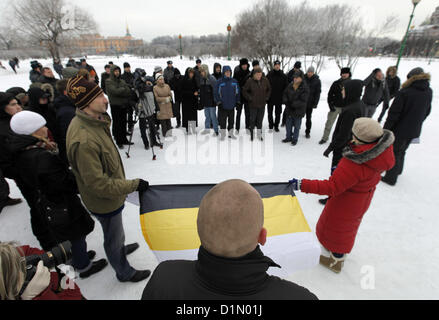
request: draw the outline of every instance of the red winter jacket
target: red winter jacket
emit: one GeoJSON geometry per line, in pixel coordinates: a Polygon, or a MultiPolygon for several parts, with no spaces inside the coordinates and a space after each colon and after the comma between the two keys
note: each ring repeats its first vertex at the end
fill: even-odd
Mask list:
{"type": "MultiPolygon", "coordinates": [[[[32,300],[82,300],[83,297],[79,288],[75,282],[74,289],[64,289],[66,290],[61,289],[61,292],[58,292],[59,288],[59,284],[58,275],[56,272],[51,272],[51,278],[49,286],[39,295],[32,300]]],[[[25,256],[35,255],[39,255],[44,253],[44,251],[34,248],[29,247],[31,246],[21,246],[19,252],[25,256]]]]}
{"type": "Polygon", "coordinates": [[[350,253],[353,247],[356,235],[364,214],[368,209],[376,189],[376,185],[380,182],[382,173],[391,169],[395,164],[393,148],[394,136],[391,131],[385,130],[384,136],[378,143],[363,145],[351,145],[351,149],[345,150],[343,157],[330,179],[322,181],[316,180],[302,180],[301,192],[325,195],[330,197],[319,219],[316,230],[317,236],[320,242],[327,250],[337,253],[350,253]]]}

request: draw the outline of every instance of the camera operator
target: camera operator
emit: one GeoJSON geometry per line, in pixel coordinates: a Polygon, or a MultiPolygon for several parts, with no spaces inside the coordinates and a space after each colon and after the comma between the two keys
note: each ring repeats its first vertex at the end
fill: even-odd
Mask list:
{"type": "Polygon", "coordinates": [[[57,272],[50,272],[41,259],[36,266],[35,273],[31,279],[27,279],[29,275],[27,271],[26,261],[25,257],[36,255],[45,255],[44,251],[28,246],[17,247],[12,243],[0,243],[0,300],[81,300],[85,299],[82,295],[78,286],[71,279],[67,282],[67,289],[60,285],[60,278],[57,272]],[[25,284],[27,280],[31,280],[26,285],[25,284]]]}

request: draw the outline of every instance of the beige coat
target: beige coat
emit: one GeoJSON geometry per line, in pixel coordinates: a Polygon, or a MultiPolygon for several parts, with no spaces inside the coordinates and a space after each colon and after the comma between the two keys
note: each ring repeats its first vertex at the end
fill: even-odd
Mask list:
{"type": "Polygon", "coordinates": [[[160,110],[157,115],[157,119],[160,120],[167,120],[172,118],[173,116],[172,105],[172,94],[169,85],[165,84],[163,86],[157,85],[153,88],[155,98],[159,106],[160,110]]]}

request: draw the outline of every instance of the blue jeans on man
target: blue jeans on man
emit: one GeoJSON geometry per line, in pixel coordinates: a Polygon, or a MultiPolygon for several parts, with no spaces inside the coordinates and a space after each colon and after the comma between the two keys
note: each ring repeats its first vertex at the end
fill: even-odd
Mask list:
{"type": "Polygon", "coordinates": [[[103,215],[95,214],[94,215],[101,224],[102,226],[104,237],[104,248],[109,262],[116,272],[116,277],[121,281],[126,281],[132,278],[137,271],[131,266],[127,260],[125,248],[125,235],[122,220],[122,211],[124,207],[123,205],[121,208],[111,213],[103,215]]]}
{"type": "Polygon", "coordinates": [[[218,133],[218,121],[216,113],[216,107],[207,107],[204,109],[205,117],[205,129],[211,129],[212,127],[212,125],[215,132],[216,133],[218,133]]]}
{"type": "Polygon", "coordinates": [[[286,118],[286,137],[287,141],[292,141],[290,142],[297,143],[298,141],[299,135],[302,122],[302,118],[298,118],[290,116],[286,118]],[[293,126],[294,128],[294,133],[293,130],[293,126]]]}

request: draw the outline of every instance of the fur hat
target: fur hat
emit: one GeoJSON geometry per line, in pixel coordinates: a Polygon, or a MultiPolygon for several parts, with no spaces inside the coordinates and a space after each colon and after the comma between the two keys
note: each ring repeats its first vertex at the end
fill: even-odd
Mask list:
{"type": "Polygon", "coordinates": [[[376,142],[383,137],[384,131],[380,124],[375,120],[368,118],[362,117],[364,118],[358,118],[354,123],[352,130],[354,137],[359,141],[363,143],[368,144],[376,142]]]}
{"type": "Polygon", "coordinates": [[[253,60],[252,63],[252,67],[259,66],[260,65],[259,60],[253,60]]]}
{"type": "Polygon", "coordinates": [[[298,61],[294,64],[294,68],[299,69],[301,69],[301,63],[302,62],[298,61]]]}
{"type": "Polygon", "coordinates": [[[11,119],[10,124],[11,129],[14,133],[22,135],[30,135],[46,125],[46,120],[39,114],[34,112],[28,111],[21,111],[13,116],[11,119]]]}
{"type": "Polygon", "coordinates": [[[249,63],[247,58],[244,58],[240,59],[240,63],[241,67],[243,65],[249,65],[249,63]]]}
{"type": "Polygon", "coordinates": [[[95,82],[89,81],[83,77],[77,76],[77,77],[69,79],[66,90],[69,97],[78,109],[83,109],[86,107],[99,96],[104,93],[103,91],[95,82]]]}
{"type": "Polygon", "coordinates": [[[346,68],[342,68],[340,74],[340,75],[345,74],[350,74],[350,77],[352,77],[351,70],[349,67],[344,67],[346,68]]]}

